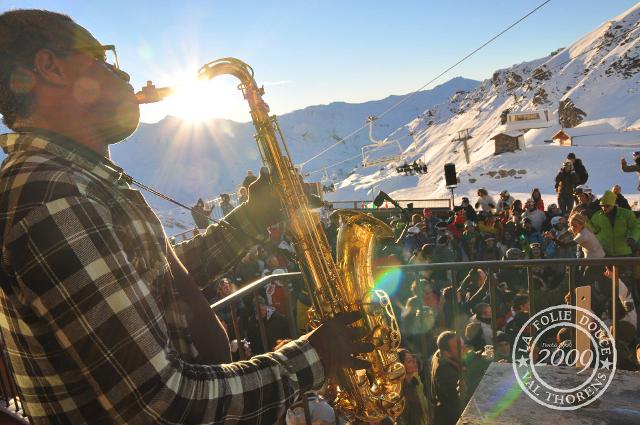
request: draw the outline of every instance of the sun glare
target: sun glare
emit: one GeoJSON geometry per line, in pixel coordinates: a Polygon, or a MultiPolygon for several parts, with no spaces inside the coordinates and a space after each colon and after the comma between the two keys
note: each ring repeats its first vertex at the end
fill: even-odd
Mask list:
{"type": "Polygon", "coordinates": [[[166,107],[169,115],[175,116],[187,121],[195,122],[207,120],[219,115],[222,102],[220,100],[225,90],[223,86],[220,82],[214,80],[210,81],[201,81],[194,79],[178,84],[176,93],[166,100],[167,104],[166,107]]]}

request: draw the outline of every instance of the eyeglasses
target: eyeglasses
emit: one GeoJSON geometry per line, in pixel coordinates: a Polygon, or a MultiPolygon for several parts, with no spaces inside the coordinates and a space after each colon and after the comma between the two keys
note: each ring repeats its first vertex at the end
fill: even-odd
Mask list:
{"type": "Polygon", "coordinates": [[[91,56],[96,60],[102,62],[111,67],[116,69],[120,69],[115,45],[94,45],[96,46],[73,47],[68,48],[66,47],[53,50],[75,53],[85,54],[91,56]]]}
{"type": "Polygon", "coordinates": [[[127,82],[130,80],[130,76],[124,71],[120,70],[117,52],[115,46],[116,45],[97,45],[93,46],[78,47],[66,48],[57,49],[57,50],[66,52],[84,54],[92,57],[127,82]]]}

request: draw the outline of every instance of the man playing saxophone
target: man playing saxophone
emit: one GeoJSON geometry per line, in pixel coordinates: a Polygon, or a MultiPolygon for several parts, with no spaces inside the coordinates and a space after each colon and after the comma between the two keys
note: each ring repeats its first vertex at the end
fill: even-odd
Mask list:
{"type": "Polygon", "coordinates": [[[0,15],[0,113],[13,134],[0,136],[0,143],[7,155],[0,171],[0,222],[2,250],[0,272],[0,328],[24,408],[34,424],[63,423],[82,424],[273,423],[302,392],[321,386],[326,377],[334,377],[342,367],[365,368],[367,364],[353,355],[372,350],[349,325],[360,318],[358,314],[341,314],[275,352],[231,364],[227,335],[195,283],[219,274],[237,262],[254,241],[253,237],[279,219],[279,199],[275,199],[265,172],[249,188],[249,200],[231,211],[220,224],[209,226],[205,233],[172,249],[159,221],[139,192],[131,188],[124,172],[109,159],[109,145],[127,138],[138,126],[139,108],[127,75],[116,64],[105,61],[105,52],[114,47],[101,45],[89,32],[64,15],[40,10],[15,10],[0,15]]]}

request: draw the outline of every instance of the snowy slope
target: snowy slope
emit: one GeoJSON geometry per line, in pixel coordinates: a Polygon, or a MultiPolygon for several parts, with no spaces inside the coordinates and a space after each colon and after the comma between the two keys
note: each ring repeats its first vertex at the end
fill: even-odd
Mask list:
{"type": "Polygon", "coordinates": [[[361,169],[339,185],[339,190],[330,197],[335,200],[369,199],[378,190],[385,190],[398,199],[416,199],[448,196],[443,177],[443,165],[448,162],[455,162],[460,182],[455,194],[475,196],[477,188],[486,187],[492,195],[506,188],[525,200],[533,187],[539,187],[548,201],[555,197],[553,180],[563,159],[570,151],[582,158],[590,174],[589,183],[599,194],[616,183],[622,184],[624,194],[636,193],[637,176],[619,171],[619,158],[625,155],[629,161],[631,151],[640,149],[640,70],[640,4],[597,28],[568,47],[546,57],[499,70],[470,93],[456,95],[446,102],[424,111],[421,116],[398,128],[397,133],[414,132],[414,142],[404,151],[408,162],[421,158],[429,165],[429,173],[420,177],[398,175],[392,163],[383,170],[361,169]],[[505,128],[500,123],[500,114],[507,109],[517,112],[545,109],[551,110],[553,124],[551,128],[530,130],[524,135],[526,149],[494,156],[494,145],[490,138],[505,128]],[[596,133],[588,138],[575,138],[577,146],[567,147],[546,143],[559,128],[558,119],[559,101],[569,99],[586,114],[580,127],[608,127],[612,131],[596,133]],[[466,164],[461,143],[452,141],[459,130],[469,129],[473,138],[468,140],[472,163],[466,164]],[[526,170],[526,174],[502,175],[510,170],[526,170]]]}
{"type": "MultiPolygon", "coordinates": [[[[258,170],[261,162],[254,138],[255,130],[251,122],[241,123],[220,119],[198,124],[188,124],[177,118],[168,117],[153,125],[142,123],[131,137],[111,148],[112,159],[138,180],[188,205],[193,205],[198,197],[209,199],[216,197],[221,193],[234,191],[244,178],[248,169],[258,170]]],[[[295,163],[301,163],[347,135],[366,122],[368,116],[380,114],[399,101],[402,96],[390,96],[384,99],[355,104],[340,102],[310,107],[279,116],[279,122],[295,163]]],[[[374,137],[380,138],[417,116],[425,109],[444,102],[457,91],[473,90],[480,82],[458,77],[429,90],[420,92],[378,122],[374,137]]],[[[303,168],[311,171],[359,154],[362,146],[369,144],[367,131],[363,131],[303,168]]],[[[152,195],[145,194],[146,198],[159,213],[170,235],[182,228],[192,227],[190,213],[152,195]]],[[[360,160],[354,159],[342,167],[333,168],[332,173],[344,177],[360,160]]],[[[323,173],[314,173],[308,180],[319,180],[323,173]]],[[[402,146],[407,147],[412,140],[406,136],[402,146]]],[[[0,125],[0,134],[8,131],[0,125]]],[[[269,101],[268,91],[264,100],[269,101]]],[[[0,151],[0,160],[5,155],[0,151]]]]}

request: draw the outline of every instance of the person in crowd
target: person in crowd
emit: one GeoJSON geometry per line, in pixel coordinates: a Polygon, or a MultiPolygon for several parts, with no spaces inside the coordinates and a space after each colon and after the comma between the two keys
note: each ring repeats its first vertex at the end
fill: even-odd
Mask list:
{"type": "Polygon", "coordinates": [[[558,196],[558,204],[564,215],[569,214],[573,207],[574,203],[573,193],[575,188],[578,184],[579,179],[573,167],[573,163],[570,161],[565,161],[562,166],[555,179],[555,189],[558,196]]]}
{"type": "Polygon", "coordinates": [[[464,224],[466,220],[465,210],[461,207],[454,207],[458,209],[455,210],[455,214],[448,220],[447,224],[448,224],[447,228],[452,234],[454,239],[456,240],[460,239],[464,230],[464,224]]]}
{"type": "Polygon", "coordinates": [[[489,195],[487,190],[484,188],[480,188],[477,192],[478,199],[475,205],[476,210],[480,209],[486,213],[490,213],[495,210],[497,205],[493,198],[489,195]]]}
{"type": "Polygon", "coordinates": [[[427,226],[428,233],[430,236],[435,235],[436,229],[436,225],[441,221],[439,218],[434,216],[432,210],[429,208],[424,208],[423,211],[424,222],[427,226]]]}
{"type": "Polygon", "coordinates": [[[527,294],[522,293],[514,296],[511,305],[510,309],[503,319],[505,325],[513,320],[517,313],[523,312],[528,314],[530,309],[529,298],[527,294]]]}
{"type": "Polygon", "coordinates": [[[520,240],[510,231],[503,231],[501,240],[497,244],[498,250],[499,248],[500,258],[504,257],[507,251],[512,248],[518,248],[520,245],[520,240]]]}
{"type": "Polygon", "coordinates": [[[503,331],[499,331],[496,338],[497,340],[497,344],[495,350],[495,356],[494,361],[502,363],[512,363],[512,348],[510,339],[508,335],[503,331]]]}
{"type": "Polygon", "coordinates": [[[225,216],[230,213],[233,209],[234,207],[231,202],[229,194],[225,193],[224,193],[220,195],[221,202],[220,205],[222,212],[225,216]]]}
{"type": "Polygon", "coordinates": [[[429,405],[425,395],[425,389],[419,374],[418,363],[416,358],[409,350],[401,349],[397,351],[399,359],[403,364],[405,368],[405,375],[401,394],[405,400],[405,408],[403,412],[397,420],[398,425],[428,425],[429,413],[429,405]]]}
{"type": "Polygon", "coordinates": [[[494,237],[498,236],[498,228],[494,214],[482,212],[478,214],[478,229],[483,235],[488,236],[494,236],[494,237]]]}
{"type": "Polygon", "coordinates": [[[292,405],[287,411],[285,419],[286,425],[340,425],[336,420],[336,413],[331,405],[326,399],[316,392],[309,392],[303,396],[305,399],[299,401],[292,405]],[[308,424],[305,415],[305,403],[306,402],[312,424],[308,424]]]}
{"type": "Polygon", "coordinates": [[[568,231],[567,220],[562,216],[556,216],[551,219],[551,229],[543,234],[543,238],[545,257],[550,258],[568,258],[575,257],[575,244],[572,236],[568,231]]]}
{"type": "Polygon", "coordinates": [[[406,263],[420,250],[420,248],[424,245],[430,241],[426,233],[420,226],[416,224],[408,228],[405,236],[403,240],[403,258],[406,263]]]}
{"type": "Polygon", "coordinates": [[[522,215],[522,219],[529,219],[532,225],[537,232],[541,232],[546,216],[543,211],[539,210],[536,205],[533,199],[529,199],[525,204],[525,211],[522,215]]]}
{"type": "Polygon", "coordinates": [[[637,190],[640,190],[640,151],[636,151],[632,153],[634,164],[628,165],[626,160],[623,156],[621,159],[621,170],[624,172],[636,172],[639,177],[639,182],[637,190]]]}
{"type": "Polygon", "coordinates": [[[512,215],[512,216],[516,214],[521,215],[524,211],[524,207],[523,209],[522,201],[518,199],[516,199],[512,205],[510,211],[510,215],[512,215]]]}
{"type": "Polygon", "coordinates": [[[551,221],[554,217],[563,216],[563,211],[554,203],[549,204],[545,213],[546,218],[544,223],[542,227],[542,232],[550,230],[552,226],[551,221]]]}
{"type": "Polygon", "coordinates": [[[241,186],[247,188],[255,181],[257,180],[257,178],[254,174],[252,170],[248,170],[246,175],[241,186]]]}
{"type": "Polygon", "coordinates": [[[477,220],[477,213],[476,211],[470,203],[470,202],[468,197],[462,197],[461,206],[465,211],[465,215],[467,220],[470,220],[474,222],[477,220]]]}
{"type": "Polygon", "coordinates": [[[238,191],[238,204],[241,204],[247,201],[248,199],[248,191],[246,187],[242,186],[241,186],[238,191]]]}
{"type": "Polygon", "coordinates": [[[575,212],[569,218],[569,229],[573,236],[574,242],[581,248],[585,258],[605,258],[605,252],[596,235],[586,226],[589,220],[586,215],[578,212],[575,212]]]}
{"type": "Polygon", "coordinates": [[[622,193],[622,190],[620,185],[617,184],[612,187],[611,191],[615,194],[616,194],[616,205],[621,208],[625,208],[631,210],[631,207],[628,201],[624,196],[622,193]]]}
{"type": "Polygon", "coordinates": [[[500,249],[498,247],[496,243],[496,238],[493,236],[489,236],[484,238],[484,240],[478,253],[478,261],[495,261],[501,259],[500,249]]]}
{"type": "MultiPolygon", "coordinates": [[[[507,288],[517,293],[521,293],[527,291],[527,277],[525,268],[513,267],[509,267],[498,270],[497,277],[498,282],[504,282],[507,284],[507,288]]],[[[515,261],[524,259],[525,256],[524,251],[518,248],[511,248],[504,254],[504,260],[509,261],[515,261]]]]}
{"type": "Polygon", "coordinates": [[[505,211],[509,211],[511,207],[515,201],[515,198],[506,190],[502,190],[499,195],[499,199],[497,204],[496,209],[498,212],[505,211]]]}
{"type": "Polygon", "coordinates": [[[542,243],[542,237],[538,229],[535,228],[530,218],[528,217],[523,220],[523,231],[520,237],[522,241],[521,249],[526,252],[528,252],[528,248],[530,244],[535,243],[542,243]]]}
{"type": "Polygon", "coordinates": [[[567,156],[567,160],[572,162],[573,167],[578,177],[577,185],[583,185],[587,183],[589,175],[583,162],[580,158],[576,158],[575,153],[569,153],[567,156]]]}
{"type": "Polygon", "coordinates": [[[545,211],[544,202],[541,195],[539,188],[534,188],[532,191],[530,199],[534,202],[534,207],[544,213],[545,211]]]}
{"type": "Polygon", "coordinates": [[[195,224],[197,228],[202,229],[206,228],[210,222],[209,217],[210,211],[206,211],[204,201],[200,197],[195,205],[191,209],[191,214],[195,224]]]}
{"type": "Polygon", "coordinates": [[[258,309],[256,312],[255,317],[251,317],[247,325],[247,330],[248,338],[254,353],[258,354],[266,351],[275,346],[278,340],[287,339],[291,337],[287,319],[284,315],[280,313],[272,306],[268,304],[263,296],[259,294],[258,299],[258,309]],[[262,319],[265,327],[267,340],[265,350],[263,350],[263,342],[261,339],[258,320],[258,315],[262,319]]]}
{"type": "Polygon", "coordinates": [[[402,333],[407,345],[412,351],[421,353],[426,356],[432,354],[434,350],[431,342],[434,338],[433,334],[435,330],[436,321],[439,308],[439,302],[438,295],[434,293],[433,286],[425,279],[420,279],[411,283],[411,290],[412,296],[407,300],[406,304],[402,310],[401,317],[403,326],[402,333]]]}
{"type": "Polygon", "coordinates": [[[492,319],[492,309],[490,304],[482,302],[475,305],[472,309],[473,314],[470,319],[468,323],[479,323],[481,326],[483,342],[484,342],[483,346],[492,344],[493,338],[493,332],[491,323],[492,319]]]}
{"type": "Polygon", "coordinates": [[[579,185],[574,191],[574,193],[577,203],[576,207],[572,211],[572,213],[581,213],[585,215],[589,218],[596,212],[600,210],[599,201],[592,192],[592,190],[589,186],[585,185],[579,185]]]}
{"type": "Polygon", "coordinates": [[[482,240],[482,236],[473,221],[467,220],[465,223],[465,229],[462,236],[462,246],[465,251],[469,261],[476,261],[478,256],[478,252],[482,240]]]}
{"type": "Polygon", "coordinates": [[[0,172],[2,254],[0,304],[3,338],[12,370],[21,371],[17,383],[20,401],[32,424],[71,423],[191,423],[222,422],[231,415],[238,422],[274,423],[299,393],[319,388],[327,377],[336,377],[343,367],[367,368],[367,363],[351,355],[373,349],[351,331],[349,325],[362,317],[359,313],[342,314],[273,353],[253,358],[250,362],[232,363],[227,334],[199,288],[229,269],[255,241],[250,235],[264,236],[269,225],[282,219],[266,170],[249,189],[247,202],[225,217],[224,222],[208,226],[205,233],[172,248],[156,215],[137,190],[130,189],[128,176],[110,159],[109,146],[130,136],[139,124],[139,106],[126,73],[104,59],[107,47],[66,15],[43,10],[10,10],[0,16],[0,110],[5,124],[15,133],[0,135],[0,144],[7,155],[0,172]]]}
{"type": "Polygon", "coordinates": [[[600,200],[601,210],[595,213],[589,221],[590,226],[603,248],[606,256],[630,256],[632,253],[632,248],[640,238],[640,223],[633,212],[630,210],[616,206],[616,195],[610,191],[606,191],[600,200]]]}
{"type": "Polygon", "coordinates": [[[448,331],[444,331],[437,337],[437,346],[438,350],[432,358],[430,379],[431,387],[431,393],[434,405],[434,415],[435,425],[455,425],[462,411],[461,396],[461,373],[462,367],[461,360],[461,356],[463,349],[463,340],[454,332],[448,331]]]}

